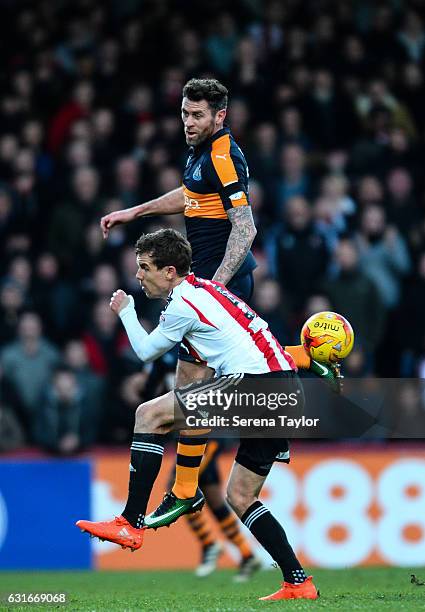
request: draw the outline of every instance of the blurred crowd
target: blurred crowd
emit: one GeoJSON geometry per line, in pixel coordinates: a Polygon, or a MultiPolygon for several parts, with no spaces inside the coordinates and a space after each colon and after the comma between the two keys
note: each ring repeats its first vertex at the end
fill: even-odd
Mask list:
{"type": "Polygon", "coordinates": [[[422,168],[425,149],[425,1],[255,0],[213,0],[201,4],[192,0],[69,0],[30,2],[1,2],[0,201],[0,451],[28,443],[65,455],[96,443],[122,443],[130,438],[136,404],[162,386],[164,375],[151,384],[151,366],[143,366],[133,354],[122,327],[108,306],[111,293],[119,287],[135,295],[138,311],[148,329],[155,325],[162,304],[146,300],[135,280],[134,242],[142,232],[170,225],[185,231],[181,216],[151,218],[115,229],[104,242],[98,224],[102,214],[143,202],[179,186],[187,152],[179,112],[182,87],[190,77],[215,76],[231,90],[227,121],[250,166],[250,201],[258,229],[254,250],[258,264],[253,305],[283,344],[297,344],[301,325],[311,313],[329,308],[347,316],[356,331],[356,348],[345,364],[346,376],[425,377],[425,176],[422,168]]]}

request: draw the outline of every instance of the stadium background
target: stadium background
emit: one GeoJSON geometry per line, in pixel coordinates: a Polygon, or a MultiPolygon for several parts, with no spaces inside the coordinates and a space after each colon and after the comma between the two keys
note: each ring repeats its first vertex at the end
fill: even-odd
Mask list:
{"type": "MultiPolygon", "coordinates": [[[[311,312],[331,308],[348,316],[356,332],[356,348],[345,364],[346,376],[423,377],[425,370],[425,190],[423,168],[425,128],[425,51],[424,2],[310,1],[263,2],[255,0],[197,2],[172,0],[69,1],[1,2],[0,201],[0,451],[0,568],[193,567],[197,560],[196,546],[183,523],[149,538],[145,554],[133,555],[92,544],[75,530],[73,521],[82,517],[105,518],[120,512],[127,485],[128,451],[135,407],[144,395],[148,369],[140,367],[107,303],[117,286],[136,294],[137,306],[148,328],[154,325],[161,305],[147,302],[137,289],[132,244],[142,231],[171,225],[182,230],[181,217],[152,218],[115,230],[104,243],[98,225],[101,214],[147,200],[179,185],[186,152],[179,115],[182,84],[192,76],[217,76],[231,89],[228,122],[247,158],[251,174],[251,201],[259,232],[254,247],[257,263],[254,305],[283,343],[296,343],[301,324],[311,312]],[[33,536],[30,544],[20,528],[30,518],[33,536]],[[46,532],[45,510],[55,519],[46,532]],[[53,529],[61,538],[48,538],[53,529]]],[[[380,441],[366,447],[351,441],[330,445],[297,443],[291,468],[274,467],[266,492],[267,502],[284,522],[297,549],[308,563],[340,568],[361,563],[425,564],[425,455],[422,443],[380,441]]],[[[406,412],[423,424],[424,399],[407,391],[403,398],[406,412]]],[[[227,474],[232,452],[222,458],[222,471],[227,474]]],[[[156,495],[163,492],[166,465],[156,495]]],[[[231,565],[232,549],[223,562],[231,565]]]]}

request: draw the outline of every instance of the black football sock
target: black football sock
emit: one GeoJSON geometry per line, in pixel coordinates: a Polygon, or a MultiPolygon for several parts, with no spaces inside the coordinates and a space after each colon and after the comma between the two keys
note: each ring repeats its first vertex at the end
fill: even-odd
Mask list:
{"type": "Polygon", "coordinates": [[[131,449],[130,474],[128,500],[122,515],[134,527],[138,528],[142,527],[145,514],[151,491],[160,469],[164,450],[164,435],[160,434],[134,433],[131,449]]]}
{"type": "Polygon", "coordinates": [[[307,577],[294,552],[287,539],[286,533],[282,527],[265,506],[260,501],[256,501],[248,508],[241,518],[241,520],[280,567],[285,581],[295,584],[303,582],[307,577]]]}

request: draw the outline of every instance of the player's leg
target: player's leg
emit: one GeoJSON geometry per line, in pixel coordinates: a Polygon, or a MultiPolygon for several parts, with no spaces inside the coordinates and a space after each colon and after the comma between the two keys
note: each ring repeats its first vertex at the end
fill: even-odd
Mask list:
{"type": "MultiPolygon", "coordinates": [[[[239,519],[229,507],[224,498],[222,484],[217,461],[221,449],[219,440],[211,440],[208,444],[201,466],[199,483],[209,508],[217,521],[225,538],[239,550],[240,558],[239,570],[233,579],[238,582],[247,581],[261,566],[259,560],[255,557],[248,541],[241,531],[239,519]]],[[[214,552],[217,548],[204,549],[204,556],[207,560],[210,556],[209,551],[214,552]]],[[[213,571],[215,567],[213,558],[205,567],[213,571]]],[[[204,529],[208,524],[206,519],[204,529]]],[[[200,516],[205,515],[203,511],[200,516]]]]}
{"type": "Polygon", "coordinates": [[[269,471],[277,454],[282,455],[283,450],[277,453],[279,447],[278,443],[283,441],[275,441],[268,439],[242,440],[230,477],[227,489],[227,498],[230,505],[246,526],[279,566],[283,574],[284,582],[281,589],[266,599],[281,599],[304,598],[314,599],[318,596],[316,589],[311,581],[311,577],[307,577],[292,548],[289,543],[284,529],[258,498],[269,471]]]}
{"type": "MultiPolygon", "coordinates": [[[[217,459],[221,444],[216,440],[209,440],[200,468],[199,486],[204,494],[209,509],[219,524],[224,536],[240,551],[241,559],[238,573],[235,577],[236,581],[240,582],[248,580],[256,570],[260,569],[260,562],[254,556],[247,540],[240,530],[239,520],[226,503],[223,494],[221,480],[217,463],[217,459]]],[[[211,574],[217,567],[217,563],[220,556],[224,551],[222,543],[214,536],[209,515],[205,510],[199,513],[185,516],[188,524],[201,547],[201,561],[194,573],[199,577],[205,577],[211,574]]]]}
{"type": "MultiPolygon", "coordinates": [[[[215,569],[217,559],[223,551],[221,543],[217,541],[212,529],[211,520],[206,512],[203,509],[202,511],[185,515],[188,525],[201,546],[202,552],[202,557],[201,562],[195,571],[196,576],[203,577],[208,575],[215,569]]],[[[167,486],[167,491],[171,491],[173,485],[175,480],[175,464],[169,474],[167,486]]],[[[207,449],[202,462],[203,465],[209,454],[208,450],[211,443],[207,445],[207,449]]],[[[199,484],[203,493],[202,478],[202,465],[201,467],[199,484]]]]}
{"type": "MultiPolygon", "coordinates": [[[[199,470],[206,446],[206,438],[201,434],[190,431],[181,431],[177,448],[176,473],[175,481],[172,490],[173,494],[180,499],[190,498],[194,496],[198,488],[199,470]]],[[[197,362],[192,356],[188,355],[184,359],[179,355],[176,374],[176,387],[183,387],[191,383],[199,382],[213,377],[214,373],[212,369],[197,362]]]]}
{"type": "Polygon", "coordinates": [[[320,378],[324,379],[334,392],[340,393],[343,381],[340,370],[340,364],[328,364],[320,363],[312,359],[307,353],[302,345],[290,346],[286,345],[284,348],[287,353],[289,353],[298,369],[307,370],[320,378]]]}
{"type": "Polygon", "coordinates": [[[165,434],[171,430],[174,420],[174,393],[170,392],[160,397],[140,405],[136,410],[134,434],[131,449],[129,488],[128,498],[123,514],[112,521],[102,522],[78,521],[77,526],[93,535],[103,539],[111,541],[134,550],[142,546],[144,518],[151,491],[160,469],[164,448],[165,434]]]}
{"type": "MultiPolygon", "coordinates": [[[[195,575],[199,577],[206,577],[212,573],[217,567],[217,563],[220,556],[224,551],[223,545],[216,537],[213,532],[213,528],[211,518],[204,508],[200,513],[186,515],[186,520],[193,534],[196,538],[201,548],[201,561],[195,571],[195,575]]],[[[199,474],[199,486],[203,493],[211,511],[212,510],[211,501],[213,505],[216,500],[211,498],[211,492],[212,482],[218,482],[218,474],[214,467],[218,444],[217,440],[209,440],[201,464],[199,474]]]]}
{"type": "Polygon", "coordinates": [[[253,574],[261,568],[261,563],[257,557],[253,554],[252,548],[244,534],[241,531],[239,519],[226,502],[223,495],[221,482],[204,485],[202,476],[201,474],[200,484],[208,505],[211,511],[218,523],[225,538],[238,549],[240,556],[238,571],[233,578],[235,582],[245,582],[251,578],[253,574]]]}
{"type": "MultiPolygon", "coordinates": [[[[156,529],[164,526],[168,526],[184,514],[190,514],[201,510],[205,502],[204,496],[198,486],[200,465],[205,451],[207,439],[205,435],[210,430],[181,430],[177,447],[176,470],[175,482],[170,493],[166,494],[162,502],[155,511],[145,517],[144,523],[147,527],[156,529]]],[[[177,392],[188,384],[197,384],[201,386],[204,380],[206,385],[210,385],[209,380],[213,375],[213,370],[199,363],[186,362],[179,360],[177,368],[176,387],[177,392]]]]}

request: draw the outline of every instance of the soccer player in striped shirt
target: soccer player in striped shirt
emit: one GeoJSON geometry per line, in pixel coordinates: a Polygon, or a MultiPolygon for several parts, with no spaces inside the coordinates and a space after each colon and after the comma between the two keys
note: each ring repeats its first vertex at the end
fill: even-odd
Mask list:
{"type": "MultiPolygon", "coordinates": [[[[142,361],[153,361],[182,341],[186,342],[208,369],[211,378],[197,385],[198,392],[203,393],[210,389],[225,388],[243,377],[263,379],[273,377],[284,378],[295,392],[302,392],[294,361],[272,335],[266,322],[243,302],[227,290],[222,283],[197,278],[190,270],[192,256],[190,245],[184,237],[174,230],[161,230],[141,237],[136,245],[138,269],[136,276],[148,298],[164,298],[168,301],[157,326],[149,335],[140,324],[134,308],[134,300],[120,289],[111,297],[111,309],[120,316],[134,350],[142,361]]],[[[187,398],[188,389],[177,388],[162,396],[140,405],[136,412],[134,436],[131,447],[130,480],[128,500],[121,516],[106,522],[77,521],[77,526],[95,536],[135,550],[142,546],[145,528],[157,528],[169,524],[184,514],[201,509],[205,498],[199,488],[192,500],[178,499],[172,492],[165,495],[163,502],[154,512],[146,516],[147,503],[160,468],[164,446],[164,435],[172,429],[175,418],[175,400],[183,406],[187,398]]],[[[276,600],[297,598],[316,599],[318,595],[311,576],[307,577],[287,539],[284,529],[257,497],[275,460],[289,462],[289,451],[287,439],[249,438],[241,440],[232,470],[227,491],[228,500],[234,511],[281,568],[284,580],[281,589],[264,599],[276,600]]],[[[194,437],[193,446],[199,445],[194,437]]]]}

